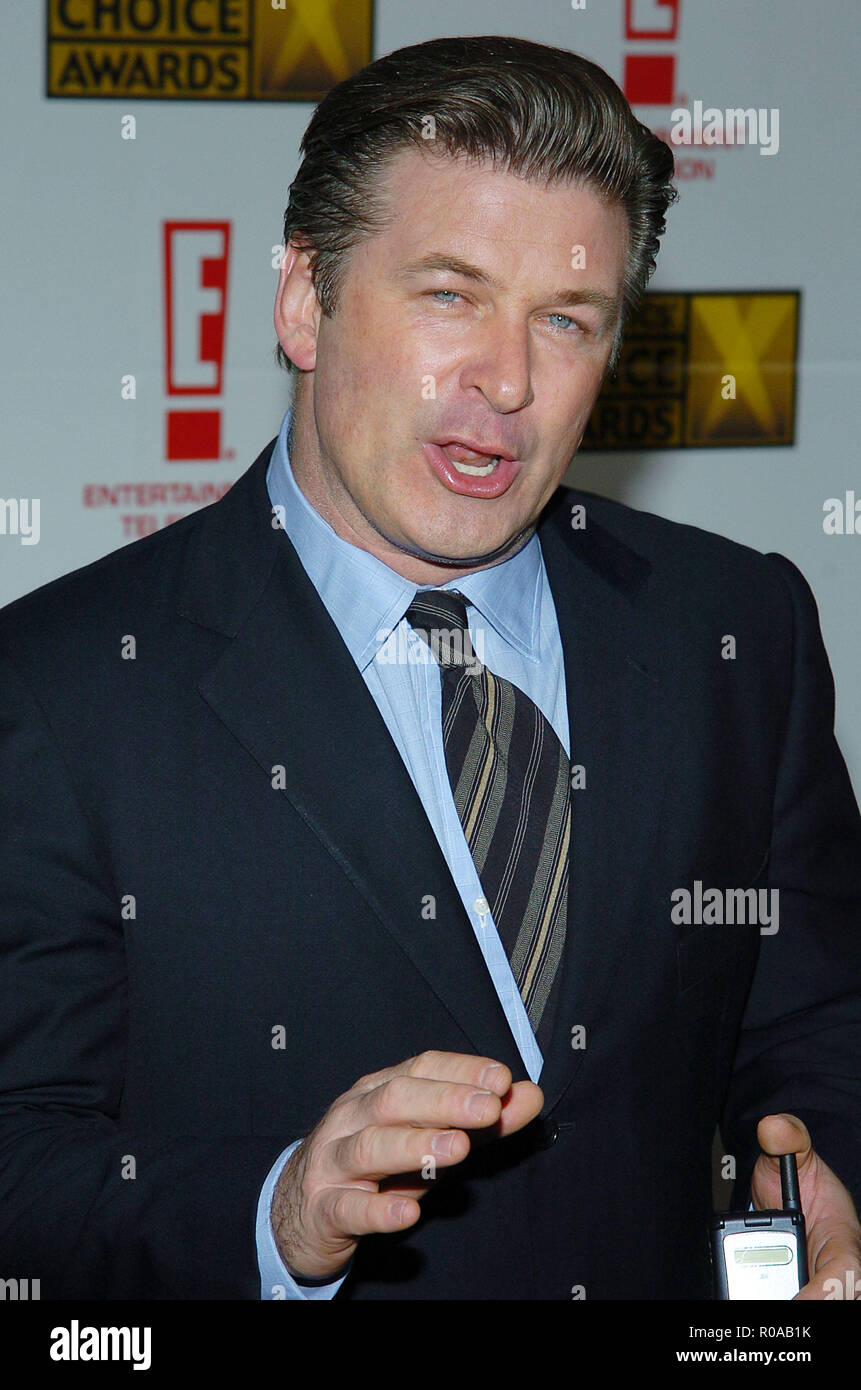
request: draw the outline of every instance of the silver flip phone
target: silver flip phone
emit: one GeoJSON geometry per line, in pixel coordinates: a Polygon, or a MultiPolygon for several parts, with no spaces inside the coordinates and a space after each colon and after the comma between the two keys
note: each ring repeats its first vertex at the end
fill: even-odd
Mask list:
{"type": "Polygon", "coordinates": [[[717,1298],[725,1300],[791,1300],[808,1280],[805,1222],[801,1207],[795,1154],[780,1156],[782,1209],[716,1214],[712,1219],[711,1243],[717,1298]]]}

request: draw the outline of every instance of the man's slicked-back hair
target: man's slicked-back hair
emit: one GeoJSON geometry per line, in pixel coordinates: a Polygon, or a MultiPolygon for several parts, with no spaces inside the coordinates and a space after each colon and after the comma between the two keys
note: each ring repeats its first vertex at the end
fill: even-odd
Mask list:
{"type": "MultiPolygon", "coordinates": [[[[536,182],[573,181],[624,207],[629,232],[620,321],[607,370],[616,367],[623,328],[639,303],[655,266],[667,208],[679,197],[672,181],[675,160],[669,146],[638,121],[617,85],[599,65],[568,51],[500,35],[436,39],[388,53],[333,88],[316,108],[301,142],[302,163],[290,187],[284,219],[284,245],[291,241],[310,253],[313,284],[324,315],[334,315],[350,253],[362,240],[385,228],[387,212],[383,174],[388,160],[408,146],[427,154],[469,157],[536,182]]],[[[279,343],[277,361],[290,371],[293,367],[279,343]]]]}

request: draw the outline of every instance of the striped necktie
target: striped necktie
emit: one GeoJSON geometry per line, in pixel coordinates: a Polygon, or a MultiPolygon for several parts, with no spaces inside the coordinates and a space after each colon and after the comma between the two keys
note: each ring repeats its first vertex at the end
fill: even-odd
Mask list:
{"type": "Polygon", "coordinates": [[[541,1046],[546,1045],[551,1027],[556,980],[566,934],[571,816],[569,760],[549,721],[521,689],[487,669],[477,658],[470,639],[464,597],[455,591],[419,591],[406,614],[407,621],[428,645],[441,666],[443,739],[448,773],[457,809],[481,885],[514,974],[531,1026],[541,1046]]]}

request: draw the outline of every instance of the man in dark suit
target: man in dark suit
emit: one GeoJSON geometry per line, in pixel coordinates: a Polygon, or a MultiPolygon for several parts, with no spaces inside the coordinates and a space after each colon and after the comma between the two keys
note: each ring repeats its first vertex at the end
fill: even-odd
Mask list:
{"type": "Polygon", "coordinates": [[[576,56],[508,39],[429,43],[382,60],[335,90],[314,115],[288,211],[275,317],[280,344],[300,380],[279,434],[221,502],[17,601],[0,615],[3,972],[0,1250],[6,1265],[41,1281],[43,1298],[661,1298],[709,1296],[710,1146],[717,1121],[737,1168],[739,1200],[777,1204],[777,1153],[798,1152],[815,1298],[861,1271],[861,1237],[852,1197],[861,1193],[861,832],[857,807],[833,733],[833,690],[810,589],[790,561],[559,486],[650,269],[670,194],[671,153],[634,119],[608,76],[576,56]]]}

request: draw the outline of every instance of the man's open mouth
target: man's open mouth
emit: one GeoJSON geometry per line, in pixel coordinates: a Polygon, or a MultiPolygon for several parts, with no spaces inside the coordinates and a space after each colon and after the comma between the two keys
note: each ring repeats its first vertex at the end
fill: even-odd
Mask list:
{"type": "Polygon", "coordinates": [[[486,476],[493,472],[499,461],[500,455],[481,452],[458,442],[453,442],[439,446],[459,473],[474,476],[486,476]]]}
{"type": "Polygon", "coordinates": [[[427,441],[423,446],[425,456],[440,483],[452,493],[478,500],[491,500],[502,496],[514,482],[523,465],[503,448],[498,441],[474,438],[468,442],[460,440],[427,441]]]}
{"type": "Polygon", "coordinates": [[[448,450],[445,450],[453,465],[459,473],[476,476],[485,476],[491,473],[499,462],[499,456],[495,456],[486,463],[481,465],[468,463],[452,457],[448,450]]]}

